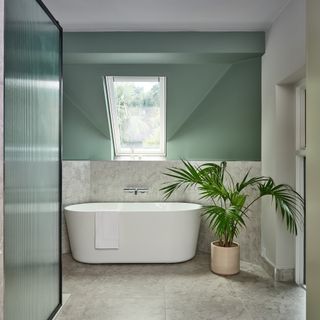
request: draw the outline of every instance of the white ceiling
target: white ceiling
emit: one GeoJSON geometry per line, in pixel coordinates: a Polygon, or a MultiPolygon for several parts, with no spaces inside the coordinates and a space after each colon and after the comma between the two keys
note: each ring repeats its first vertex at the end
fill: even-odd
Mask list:
{"type": "Polygon", "coordinates": [[[63,27],[65,31],[263,31],[267,29],[291,0],[43,0],[46,5],[63,27]]]}

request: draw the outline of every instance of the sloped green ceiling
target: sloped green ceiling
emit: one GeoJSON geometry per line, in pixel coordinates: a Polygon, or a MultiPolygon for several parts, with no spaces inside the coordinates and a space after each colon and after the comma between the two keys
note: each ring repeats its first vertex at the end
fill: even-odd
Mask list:
{"type": "Polygon", "coordinates": [[[200,65],[88,65],[66,65],[64,69],[64,88],[65,96],[74,102],[83,112],[91,122],[93,122],[102,133],[109,137],[109,132],[106,115],[106,103],[103,88],[103,75],[143,76],[156,75],[163,75],[167,77],[167,134],[168,140],[178,130],[183,123],[223,76],[230,66],[229,64],[202,64],[200,65]]]}
{"type": "Polygon", "coordinates": [[[261,92],[260,69],[261,67],[260,58],[255,59],[233,64],[223,77],[197,107],[184,124],[168,142],[167,149],[168,157],[171,159],[208,160],[212,159],[219,160],[260,160],[260,154],[261,126],[260,122],[261,114],[260,102],[261,98],[261,92]]]}
{"type": "MultiPolygon", "coordinates": [[[[111,150],[102,76],[109,75],[138,75],[142,76],[153,75],[163,75],[167,77],[167,155],[169,159],[197,159],[260,160],[260,57],[264,48],[260,45],[264,35],[260,33],[242,33],[236,34],[210,33],[198,41],[188,42],[185,33],[179,43],[179,33],[175,33],[176,44],[171,35],[160,49],[156,44],[155,38],[165,38],[165,34],[158,35],[154,38],[151,33],[146,36],[144,44],[141,44],[143,34],[120,34],[118,39],[115,33],[107,34],[71,34],[65,36],[65,56],[67,60],[64,65],[64,159],[90,159],[94,160],[111,159],[111,150]],[[124,55],[107,53],[102,50],[118,51],[123,50],[124,55]],[[215,45],[205,43],[205,39],[217,39],[215,45]],[[122,43],[119,39],[129,39],[132,43],[122,43]],[[96,53],[102,54],[102,58],[95,61],[96,53]],[[141,43],[140,49],[146,51],[137,53],[138,48],[137,43],[141,43]],[[112,45],[107,42],[111,40],[116,41],[112,45]],[[156,49],[161,53],[150,52],[156,49]],[[175,51],[174,56],[170,51],[175,51]],[[86,58],[80,58],[84,54],[86,58]]],[[[197,39],[197,34],[191,33],[190,39],[197,39]]]]}
{"type": "Polygon", "coordinates": [[[68,99],[64,98],[63,127],[63,158],[66,160],[101,160],[110,159],[111,153],[110,140],[98,130],[76,106],[68,99]]]}

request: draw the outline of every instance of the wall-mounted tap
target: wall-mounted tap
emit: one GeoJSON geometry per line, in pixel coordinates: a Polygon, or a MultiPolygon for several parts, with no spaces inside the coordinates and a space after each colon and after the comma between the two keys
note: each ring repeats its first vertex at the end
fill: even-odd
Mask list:
{"type": "Polygon", "coordinates": [[[146,193],[150,190],[148,188],[132,187],[127,187],[123,189],[124,192],[129,193],[134,193],[132,194],[137,195],[139,193],[146,193]]]}

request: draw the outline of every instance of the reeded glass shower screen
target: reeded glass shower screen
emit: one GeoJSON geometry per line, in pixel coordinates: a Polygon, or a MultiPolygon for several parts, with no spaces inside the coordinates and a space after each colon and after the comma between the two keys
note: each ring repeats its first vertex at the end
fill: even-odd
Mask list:
{"type": "Polygon", "coordinates": [[[61,304],[60,206],[61,200],[61,162],[60,139],[61,89],[61,29],[40,1],[32,0],[6,0],[5,5],[5,121],[4,129],[5,139],[4,155],[5,157],[4,228],[5,289],[5,305],[4,310],[5,320],[43,320],[50,319],[61,304]]]}

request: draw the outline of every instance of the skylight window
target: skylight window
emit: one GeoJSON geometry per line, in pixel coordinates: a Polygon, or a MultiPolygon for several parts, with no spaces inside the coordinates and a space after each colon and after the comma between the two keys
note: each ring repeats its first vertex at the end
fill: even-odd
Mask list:
{"type": "Polygon", "coordinates": [[[114,150],[116,158],[128,158],[161,157],[165,157],[165,77],[119,77],[107,76],[106,79],[108,102],[109,119],[114,150]]]}

